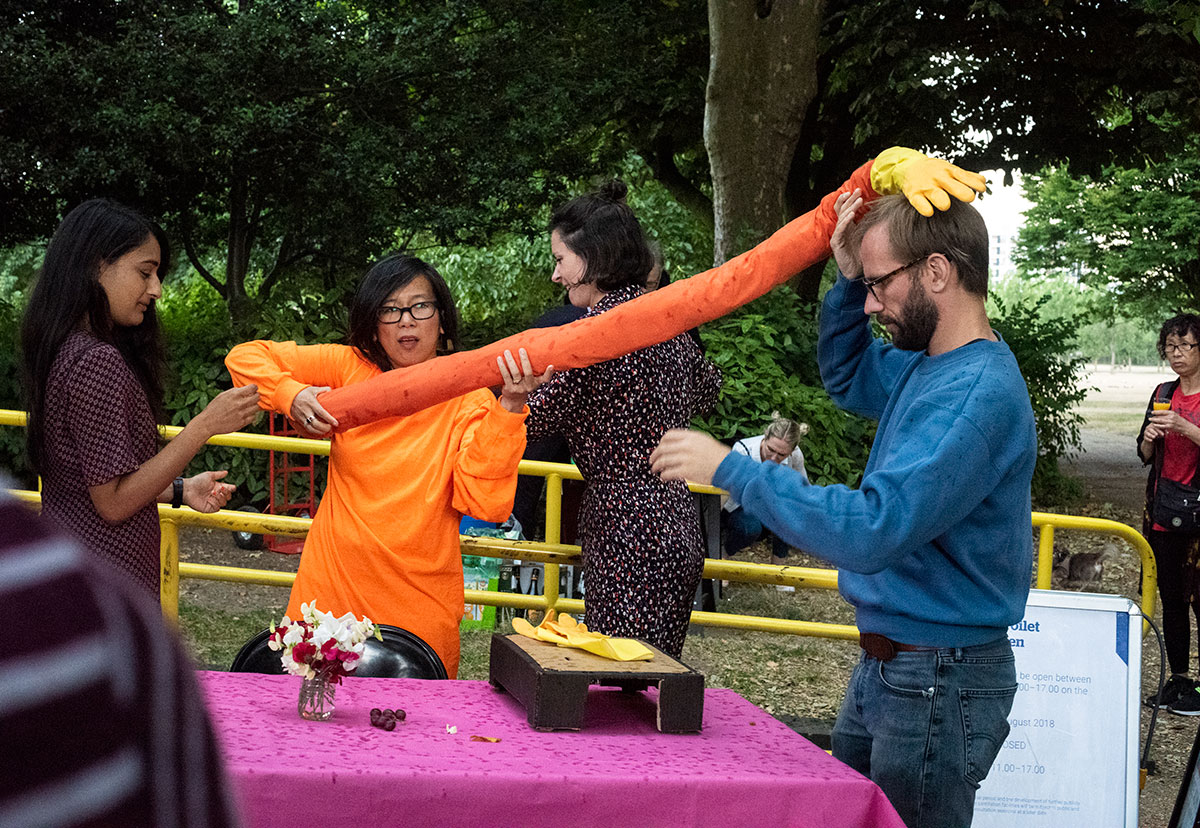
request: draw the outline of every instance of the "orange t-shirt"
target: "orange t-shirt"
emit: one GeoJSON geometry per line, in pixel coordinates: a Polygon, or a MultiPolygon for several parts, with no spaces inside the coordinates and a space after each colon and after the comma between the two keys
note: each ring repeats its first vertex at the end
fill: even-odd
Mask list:
{"type": "MultiPolygon", "coordinates": [[[[463,578],[458,527],[462,513],[485,521],[503,521],[511,512],[517,478],[517,465],[525,449],[525,415],[505,411],[489,391],[480,389],[406,416],[391,417],[333,434],[327,486],[306,542],[288,606],[289,617],[299,618],[301,602],[316,602],[318,609],[339,615],[346,612],[407,629],[429,643],[441,658],[451,679],[456,676],[459,657],[459,625],[463,612],[463,578]]],[[[236,346],[225,360],[236,385],[258,384],[263,408],[287,414],[297,393],[307,386],[345,387],[380,375],[381,371],[346,345],[299,346],[293,342],[254,341],[236,346]]]]}

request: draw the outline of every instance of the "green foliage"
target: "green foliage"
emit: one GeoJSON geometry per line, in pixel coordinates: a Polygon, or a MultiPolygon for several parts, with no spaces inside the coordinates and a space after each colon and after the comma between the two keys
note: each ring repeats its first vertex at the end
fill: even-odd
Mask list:
{"type": "MultiPolygon", "coordinates": [[[[20,411],[25,408],[21,386],[22,368],[19,357],[20,322],[25,300],[25,291],[41,258],[34,247],[22,246],[0,253],[0,408],[20,411]]],[[[35,481],[24,466],[25,429],[14,427],[0,427],[0,467],[23,485],[32,487],[35,481]]]]}
{"type": "Polygon", "coordinates": [[[1163,131],[1157,121],[1168,113],[1194,113],[1200,52],[1161,0],[1005,0],[937,0],[925,2],[830,0],[826,10],[825,80],[821,108],[824,123],[814,128],[813,144],[836,148],[831,136],[848,136],[847,146],[880,150],[891,144],[934,149],[952,155],[970,169],[1010,168],[1015,164],[1026,171],[1063,158],[1095,174],[1112,160],[1162,156],[1189,130],[1163,131]],[[1120,44],[1120,48],[1103,48],[1096,44],[1120,44]]]}
{"type": "Polygon", "coordinates": [[[447,243],[481,244],[494,231],[527,229],[540,206],[563,199],[566,182],[625,156],[603,129],[622,90],[633,89],[664,44],[645,15],[667,20],[672,8],[618,1],[600,7],[571,0],[495,0],[446,4],[266,0],[232,5],[185,0],[149,4],[136,1],[97,8],[93,19],[63,15],[55,3],[35,2],[0,13],[0,85],[6,89],[5,116],[0,122],[0,206],[6,217],[0,244],[44,234],[67,206],[99,192],[138,204],[163,220],[195,268],[220,291],[238,322],[252,318],[251,306],[301,273],[318,274],[330,289],[379,253],[423,234],[447,243]],[[258,284],[260,296],[247,295],[246,284],[258,284]]]}
{"type": "MultiPolygon", "coordinates": [[[[169,280],[164,287],[164,296],[156,306],[167,345],[167,357],[170,368],[164,404],[171,425],[182,426],[202,411],[215,396],[233,384],[223,363],[225,355],[237,341],[225,306],[214,297],[212,289],[198,279],[190,280],[169,280]]],[[[226,481],[239,487],[233,505],[265,500],[267,481],[267,453],[260,451],[207,445],[190,463],[185,474],[194,474],[206,470],[225,469],[229,471],[226,481]]],[[[261,417],[246,431],[265,433],[265,417],[261,417]]]]}
{"type": "Polygon", "coordinates": [[[1116,365],[1157,365],[1160,361],[1156,350],[1157,324],[1140,318],[1128,318],[1114,315],[1116,310],[1108,294],[1086,284],[1071,276],[1055,274],[1043,275],[1022,273],[1007,279],[993,282],[989,290],[990,295],[1003,301],[1008,306],[1045,300],[1039,310],[1041,317],[1075,321],[1077,328],[1076,351],[1089,362],[1116,365]]]}
{"type": "Polygon", "coordinates": [[[550,257],[548,235],[527,236],[504,233],[484,248],[458,246],[422,252],[447,280],[459,309],[461,349],[472,349],[503,338],[526,328],[541,313],[561,300],[561,289],[550,281],[553,263],[550,257]]]}
{"type": "Polygon", "coordinates": [[[1050,299],[1044,296],[1033,301],[1009,305],[998,297],[992,298],[997,311],[991,321],[1014,353],[1030,394],[1038,440],[1038,458],[1033,481],[1033,497],[1040,502],[1053,502],[1077,493],[1059,471],[1058,461],[1080,447],[1080,427],[1084,419],[1076,409],[1086,396],[1088,390],[1080,386],[1081,374],[1087,359],[1072,351],[1078,324],[1071,318],[1045,316],[1040,312],[1050,299]]]}
{"type": "Polygon", "coordinates": [[[1033,203],[1017,242],[1016,260],[1029,273],[1071,275],[1095,290],[1101,302],[1093,304],[1100,319],[1131,318],[1160,318],[1200,304],[1200,161],[1193,141],[1189,150],[1162,162],[1133,168],[1109,166],[1099,178],[1075,175],[1066,164],[1027,178],[1026,195],[1033,203]]]}
{"type": "Polygon", "coordinates": [[[816,306],[805,303],[787,286],[778,288],[735,313],[707,325],[702,330],[707,357],[723,371],[722,395],[714,411],[697,420],[697,425],[722,440],[730,441],[760,433],[776,411],[782,416],[809,423],[810,431],[801,443],[811,481],[822,484],[841,483],[854,486],[862,476],[875,424],[837,408],[822,389],[815,361],[816,327],[816,306]]]}

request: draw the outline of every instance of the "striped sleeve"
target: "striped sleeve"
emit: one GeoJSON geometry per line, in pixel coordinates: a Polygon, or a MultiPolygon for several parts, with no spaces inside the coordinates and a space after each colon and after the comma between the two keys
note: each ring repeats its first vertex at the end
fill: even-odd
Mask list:
{"type": "Polygon", "coordinates": [[[104,825],[177,827],[239,825],[229,796],[219,750],[190,664],[153,602],[132,591],[125,578],[52,531],[25,507],[6,499],[0,502],[0,523],[6,530],[0,541],[0,605],[5,607],[6,622],[0,626],[0,729],[5,747],[0,752],[0,826],[93,826],[104,825]]]}

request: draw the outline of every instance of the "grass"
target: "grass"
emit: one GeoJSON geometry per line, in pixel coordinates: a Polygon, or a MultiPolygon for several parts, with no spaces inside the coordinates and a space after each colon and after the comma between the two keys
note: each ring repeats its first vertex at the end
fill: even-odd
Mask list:
{"type": "MultiPolygon", "coordinates": [[[[240,611],[236,613],[194,605],[180,601],[180,627],[185,644],[195,664],[208,669],[227,670],[233,659],[244,643],[271,623],[273,613],[269,610],[240,611]]],[[[274,619],[278,620],[279,614],[274,612],[274,619]]]]}
{"type": "Polygon", "coordinates": [[[1138,405],[1135,409],[1121,403],[1111,403],[1106,405],[1081,407],[1080,411],[1085,416],[1088,427],[1109,433],[1130,436],[1131,440],[1136,436],[1144,415],[1144,408],[1138,405]]]}

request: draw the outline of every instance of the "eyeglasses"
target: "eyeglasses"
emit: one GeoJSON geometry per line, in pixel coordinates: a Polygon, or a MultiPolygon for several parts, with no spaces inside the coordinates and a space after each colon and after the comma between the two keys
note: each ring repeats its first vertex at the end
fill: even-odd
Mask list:
{"type": "Polygon", "coordinates": [[[1198,347],[1198,343],[1188,342],[1183,342],[1175,344],[1166,344],[1164,347],[1164,353],[1177,352],[1184,355],[1188,354],[1198,347]]]}
{"type": "Polygon", "coordinates": [[[863,279],[862,283],[870,292],[876,301],[881,301],[875,289],[879,285],[896,275],[911,268],[926,259],[933,254],[926,254],[875,279],[863,279]]]}
{"type": "Polygon", "coordinates": [[[414,320],[425,320],[433,317],[438,310],[437,302],[425,301],[404,307],[398,307],[387,305],[380,308],[377,313],[378,321],[385,324],[394,324],[399,322],[407,311],[414,320]]]}

